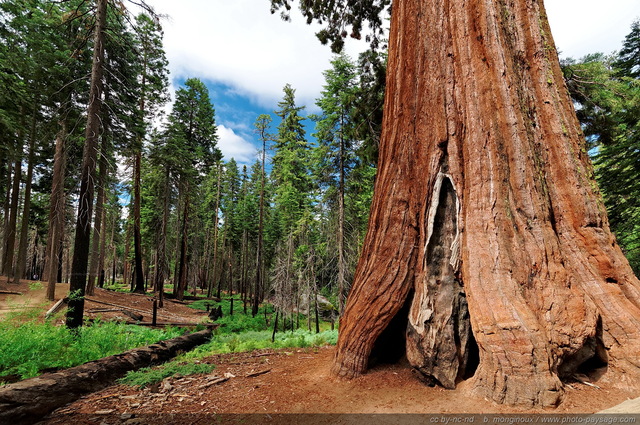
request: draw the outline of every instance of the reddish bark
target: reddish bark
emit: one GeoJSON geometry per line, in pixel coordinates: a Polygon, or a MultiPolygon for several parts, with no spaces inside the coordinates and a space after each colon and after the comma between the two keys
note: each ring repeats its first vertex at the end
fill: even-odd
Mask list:
{"type": "Polygon", "coordinates": [[[433,0],[398,0],[394,3],[390,41],[387,86],[378,175],[367,237],[343,319],[333,372],[347,378],[366,371],[375,342],[413,293],[407,335],[408,359],[427,379],[443,384],[460,382],[465,372],[475,372],[466,389],[501,403],[549,406],[559,404],[563,395],[563,379],[589,360],[608,364],[606,377],[628,386],[640,370],[640,287],[610,230],[579,125],[564,83],[542,0],[433,0]],[[445,325],[464,316],[464,302],[479,351],[478,369],[467,371],[462,339],[469,327],[445,325]],[[449,359],[434,365],[429,362],[439,354],[449,359]],[[438,216],[439,207],[448,208],[449,213],[438,216]],[[458,349],[458,359],[444,356],[458,349]],[[461,287],[458,298],[454,284],[461,287]]]}

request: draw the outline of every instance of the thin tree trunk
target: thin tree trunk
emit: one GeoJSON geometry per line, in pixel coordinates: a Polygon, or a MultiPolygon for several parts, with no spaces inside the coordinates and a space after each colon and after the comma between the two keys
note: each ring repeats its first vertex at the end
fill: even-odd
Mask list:
{"type": "MultiPolygon", "coordinates": [[[[0,188],[10,187],[8,176],[10,175],[10,164],[7,160],[6,152],[3,149],[0,153],[0,188]]],[[[5,205],[3,202],[3,207],[0,211],[0,219],[4,224],[5,215],[6,211],[5,209],[5,205]]],[[[4,226],[0,231],[0,241],[3,240],[4,226]]],[[[2,248],[0,245],[0,257],[1,259],[2,248]]]]}
{"type": "MultiPolygon", "coordinates": [[[[213,267],[214,267],[213,274],[213,278],[209,284],[208,297],[211,297],[215,283],[219,282],[218,267],[218,256],[219,215],[221,188],[222,162],[220,161],[217,168],[217,187],[214,217],[214,230],[213,267]]],[[[218,286],[218,292],[217,296],[220,297],[220,286],[218,286]]]]}
{"type": "Polygon", "coordinates": [[[128,221],[126,226],[124,246],[124,252],[122,264],[123,268],[123,285],[128,286],[133,286],[130,281],[130,266],[129,257],[130,247],[131,233],[132,227],[130,222],[128,221]]]}
{"type": "Polygon", "coordinates": [[[155,284],[155,289],[158,293],[159,300],[158,307],[163,308],[164,290],[164,283],[166,272],[166,240],[169,216],[169,168],[165,167],[165,176],[163,200],[163,213],[160,231],[159,232],[159,239],[157,253],[157,258],[155,284]]]}
{"type": "MultiPolygon", "coordinates": [[[[338,250],[338,296],[339,314],[342,315],[347,294],[346,269],[345,250],[344,245],[345,235],[345,216],[344,195],[345,186],[344,141],[342,131],[340,137],[339,160],[339,180],[338,203],[338,230],[337,234],[338,250]]],[[[342,123],[340,128],[344,128],[344,123],[342,123]]]]}
{"type": "MultiPolygon", "coordinates": [[[[106,201],[106,192],[105,187],[107,179],[107,168],[108,166],[106,158],[107,152],[107,138],[103,136],[99,156],[99,168],[97,184],[97,198],[95,206],[95,211],[93,235],[91,242],[91,255],[89,269],[89,277],[86,289],[87,295],[93,295],[95,286],[99,275],[100,251],[100,247],[105,237],[103,227],[104,205],[106,201]]],[[[105,126],[106,126],[109,120],[105,120],[105,126]]],[[[104,132],[106,135],[107,129],[104,132]]]]}
{"type": "MultiPolygon", "coordinates": [[[[68,246],[67,239],[64,235],[65,230],[66,226],[63,220],[62,222],[58,223],[59,228],[58,233],[58,245],[57,264],[57,268],[56,272],[57,276],[57,282],[63,282],[63,274],[65,266],[64,260],[65,258],[65,246],[68,246]]],[[[66,267],[67,271],[70,270],[69,258],[70,256],[68,252],[66,254],[67,260],[66,267]]],[[[63,193],[63,204],[66,202],[63,193]]],[[[68,271],[67,274],[67,278],[66,282],[68,282],[68,271]]]]}
{"type": "Polygon", "coordinates": [[[275,341],[275,336],[277,331],[279,314],[279,309],[276,308],[276,315],[275,317],[273,330],[272,335],[272,339],[271,337],[272,343],[275,341]]]}
{"type": "Polygon", "coordinates": [[[71,328],[82,326],[84,311],[84,294],[87,278],[90,243],[96,161],[96,154],[100,129],[100,116],[102,103],[104,52],[105,31],[108,0],[97,0],[96,20],[94,38],[94,47],[87,121],[86,138],[83,154],[82,170],[74,246],[74,251],[70,284],[70,297],[67,314],[67,326],[71,328]]]}
{"type": "Polygon", "coordinates": [[[249,264],[248,266],[249,255],[248,250],[249,252],[248,244],[249,246],[248,237],[248,233],[247,229],[243,229],[243,233],[241,251],[241,259],[242,257],[241,266],[241,284],[242,300],[246,302],[248,290],[248,272],[249,264]]]}
{"type": "Polygon", "coordinates": [[[58,257],[60,244],[62,237],[62,227],[64,224],[65,208],[64,203],[64,180],[66,156],[65,153],[65,145],[67,134],[66,123],[62,120],[59,122],[60,128],[56,137],[56,144],[54,158],[54,164],[52,186],[49,211],[49,228],[47,240],[45,265],[46,269],[44,279],[48,282],[47,291],[47,299],[52,302],[55,297],[55,286],[58,281],[58,273],[59,265],[62,259],[58,257]]]}
{"type": "Polygon", "coordinates": [[[346,378],[364,372],[377,340],[396,320],[405,331],[408,361],[427,382],[448,385],[472,374],[467,390],[500,403],[548,406],[558,405],[565,391],[561,379],[570,376],[583,364],[608,364],[605,380],[637,385],[640,369],[640,285],[611,233],[580,128],[564,82],[542,1],[477,0],[464,2],[400,0],[393,7],[383,128],[377,179],[366,241],[341,324],[333,372],[346,378]],[[474,343],[462,347],[464,337],[477,341],[479,360],[470,365],[474,343]],[[459,341],[456,354],[443,340],[459,341]]]}
{"type": "Polygon", "coordinates": [[[144,283],[144,279],[142,263],[142,257],[140,220],[141,208],[140,202],[141,177],[141,152],[137,151],[135,156],[134,165],[134,191],[133,210],[134,218],[133,222],[134,244],[134,255],[135,277],[134,292],[141,293],[145,293],[144,283]]]}
{"type": "MultiPolygon", "coordinates": [[[[236,258],[234,254],[235,250],[234,244],[230,242],[228,250],[228,259],[229,281],[229,296],[233,296],[234,292],[234,288],[235,278],[234,280],[235,262],[236,258]]],[[[235,292],[239,292],[239,287],[238,290],[235,292]]]]}
{"type": "Polygon", "coordinates": [[[103,288],[104,286],[105,273],[104,266],[105,268],[106,245],[106,223],[106,208],[103,208],[101,221],[103,224],[104,229],[102,230],[103,236],[100,241],[99,253],[98,262],[98,287],[103,288]]]}
{"type": "Polygon", "coordinates": [[[22,172],[21,165],[21,158],[18,158],[14,164],[14,171],[11,196],[9,219],[5,231],[4,248],[2,266],[2,274],[8,276],[12,276],[13,268],[13,260],[15,248],[17,221],[17,212],[19,204],[19,197],[21,176],[22,172]]]}
{"type": "Polygon", "coordinates": [[[189,190],[188,185],[185,191],[184,207],[182,217],[182,223],[180,236],[179,263],[177,285],[174,292],[175,295],[178,300],[183,300],[184,296],[184,292],[187,286],[188,260],[187,256],[188,238],[189,203],[189,190]]]}
{"type": "Polygon", "coordinates": [[[256,270],[256,274],[254,296],[252,306],[252,316],[254,317],[258,314],[260,301],[262,301],[261,297],[265,282],[264,275],[264,225],[265,181],[266,143],[266,138],[262,137],[263,141],[263,145],[261,163],[261,182],[259,204],[259,217],[258,238],[257,247],[256,270]]]}
{"type": "MultiPolygon", "coordinates": [[[[142,262],[141,231],[141,171],[142,147],[144,135],[138,136],[138,144],[136,148],[134,160],[134,173],[133,171],[134,183],[133,212],[134,218],[134,264],[136,272],[136,281],[134,287],[134,292],[143,293],[145,292],[142,262]]],[[[145,97],[148,62],[146,48],[143,51],[143,69],[141,74],[142,78],[141,85],[142,91],[139,102],[139,107],[141,115],[144,120],[146,100],[145,97]]]]}
{"type": "Polygon", "coordinates": [[[21,278],[25,277],[28,244],[29,222],[31,202],[31,195],[33,171],[35,158],[35,145],[37,117],[37,107],[34,105],[30,134],[27,172],[23,208],[18,254],[15,263],[13,278],[14,284],[19,284],[21,278]]]}
{"type": "Polygon", "coordinates": [[[7,160],[6,167],[7,172],[6,181],[6,190],[3,205],[3,225],[0,234],[2,236],[0,247],[0,274],[2,274],[2,270],[4,254],[6,245],[5,243],[8,230],[9,226],[10,214],[10,202],[12,185],[11,183],[12,179],[11,178],[12,174],[11,171],[13,167],[13,163],[7,160]]]}

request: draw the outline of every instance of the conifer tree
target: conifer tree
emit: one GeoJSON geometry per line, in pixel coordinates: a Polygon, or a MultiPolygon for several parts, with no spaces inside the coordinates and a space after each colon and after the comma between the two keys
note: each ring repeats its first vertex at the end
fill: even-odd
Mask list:
{"type": "Polygon", "coordinates": [[[356,94],[356,77],[355,66],[349,57],[343,54],[331,60],[332,68],[324,72],[325,84],[320,97],[316,103],[322,110],[322,115],[315,117],[316,125],[316,136],[319,144],[316,155],[319,163],[318,172],[321,184],[325,187],[324,197],[337,213],[336,235],[337,255],[337,280],[339,312],[342,313],[348,290],[348,275],[345,242],[346,237],[345,208],[345,186],[350,172],[354,165],[354,153],[353,124],[351,120],[356,94]]]}
{"type": "Polygon", "coordinates": [[[200,80],[192,78],[186,80],[184,86],[176,90],[176,99],[169,117],[165,136],[167,152],[171,152],[170,165],[172,174],[176,177],[180,201],[181,219],[179,235],[180,241],[179,245],[177,283],[174,289],[174,293],[178,299],[182,299],[187,284],[189,219],[192,192],[200,181],[215,163],[221,159],[221,151],[216,147],[217,139],[214,108],[210,101],[208,89],[200,80]]]}
{"type": "Polygon", "coordinates": [[[168,101],[168,63],[162,45],[163,32],[157,17],[153,18],[147,14],[143,13],[137,16],[136,21],[137,48],[140,56],[140,73],[138,78],[140,86],[140,97],[138,103],[143,122],[138,132],[133,150],[133,161],[134,165],[133,176],[133,205],[135,272],[135,280],[134,291],[144,293],[144,283],[142,265],[142,252],[140,214],[141,168],[143,142],[147,136],[148,131],[154,120],[160,115],[162,106],[168,101]]]}
{"type": "MultiPolygon", "coordinates": [[[[259,138],[262,144],[259,175],[260,186],[259,191],[258,233],[257,238],[256,279],[254,287],[254,296],[252,302],[252,315],[254,316],[258,313],[259,305],[266,287],[266,281],[265,277],[266,273],[264,246],[265,220],[265,189],[267,176],[265,170],[267,145],[273,140],[273,136],[270,132],[270,127],[272,120],[270,115],[262,114],[256,120],[255,125],[255,131],[259,138]]],[[[255,168],[251,175],[255,177],[257,170],[255,168]]]]}
{"type": "Polygon", "coordinates": [[[594,158],[596,176],[603,193],[611,226],[636,273],[640,272],[640,241],[638,230],[640,226],[640,188],[637,177],[640,160],[637,148],[640,138],[640,73],[635,72],[640,66],[640,44],[639,40],[640,26],[635,22],[626,38],[622,50],[616,55],[590,54],[578,61],[568,59],[563,61],[563,70],[569,91],[577,107],[577,115],[585,134],[590,152],[594,158]]]}
{"type": "Polygon", "coordinates": [[[278,104],[279,110],[274,112],[281,120],[274,145],[273,168],[272,173],[275,185],[274,200],[279,212],[281,229],[285,233],[293,231],[309,205],[309,195],[311,187],[309,163],[309,155],[310,151],[302,122],[305,118],[300,114],[304,107],[296,106],[295,97],[295,91],[288,83],[284,88],[284,97],[278,104]]]}
{"type": "Polygon", "coordinates": [[[272,176],[274,184],[273,202],[276,213],[274,218],[278,227],[278,244],[275,255],[274,285],[276,306],[282,314],[293,312],[298,298],[298,279],[300,270],[296,266],[301,264],[296,259],[298,241],[306,232],[310,221],[311,211],[311,197],[312,186],[310,168],[310,149],[302,122],[305,118],[300,114],[304,108],[296,105],[294,88],[287,84],[284,88],[284,97],[278,104],[279,110],[274,112],[281,119],[274,145],[272,176]]]}

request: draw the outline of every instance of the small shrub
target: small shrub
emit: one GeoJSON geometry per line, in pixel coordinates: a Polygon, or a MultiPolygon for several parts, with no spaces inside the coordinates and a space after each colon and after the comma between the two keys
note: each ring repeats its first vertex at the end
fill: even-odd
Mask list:
{"type": "Polygon", "coordinates": [[[31,281],[33,282],[29,282],[28,286],[30,291],[38,290],[43,288],[43,286],[42,282],[36,281],[31,281]]]}

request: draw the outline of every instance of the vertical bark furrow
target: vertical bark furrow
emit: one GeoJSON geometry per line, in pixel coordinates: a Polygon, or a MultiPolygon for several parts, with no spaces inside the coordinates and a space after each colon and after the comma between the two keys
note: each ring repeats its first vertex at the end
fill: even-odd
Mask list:
{"type": "Polygon", "coordinates": [[[401,308],[414,285],[415,295],[411,309],[407,353],[412,364],[433,380],[450,387],[460,378],[460,350],[463,345],[465,314],[454,314],[455,306],[463,313],[461,287],[456,295],[457,278],[464,283],[470,323],[479,350],[480,364],[467,388],[483,397],[510,404],[553,406],[563,399],[561,376],[568,376],[585,365],[608,365],[613,377],[638,376],[640,361],[640,286],[610,232],[600,196],[592,180],[594,171],[584,150],[584,140],[565,87],[541,0],[433,0],[396,0],[393,9],[385,104],[378,173],[368,233],[342,322],[334,370],[347,377],[362,372],[374,340],[401,308]],[[460,233],[460,271],[454,273],[443,256],[434,255],[436,246],[450,247],[454,226],[460,233]],[[432,194],[444,154],[448,159],[448,179],[454,197],[447,202],[449,189],[432,194]],[[442,208],[432,236],[427,225],[399,217],[425,217],[432,208],[442,208]],[[445,213],[453,198],[460,202],[460,215],[445,213]]]}

